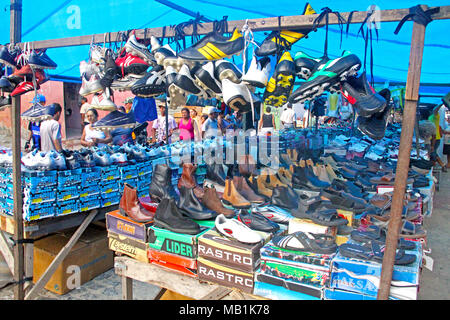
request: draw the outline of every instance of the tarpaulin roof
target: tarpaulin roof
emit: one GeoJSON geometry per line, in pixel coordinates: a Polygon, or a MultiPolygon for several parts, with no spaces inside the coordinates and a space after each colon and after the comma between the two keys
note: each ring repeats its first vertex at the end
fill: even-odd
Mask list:
{"type": "MultiPolygon", "coordinates": [[[[193,17],[154,0],[117,0],[101,1],[83,0],[41,1],[23,0],[22,23],[22,42],[28,42],[136,29],[158,27],[174,25],[192,19],[193,17]]],[[[211,20],[221,20],[225,15],[229,20],[240,20],[269,17],[300,15],[306,2],[287,0],[263,0],[253,1],[231,0],[224,1],[214,0],[171,0],[171,2],[192,12],[198,13],[211,20]]],[[[378,31],[378,39],[374,34],[373,45],[373,69],[376,82],[405,82],[407,77],[412,29],[413,22],[405,23],[399,34],[393,34],[398,22],[382,22],[378,31]]],[[[450,39],[448,35],[450,28],[450,20],[436,20],[427,25],[421,79],[421,83],[437,83],[449,85],[450,81],[450,39]]],[[[363,0],[355,1],[336,1],[310,0],[310,4],[319,13],[326,5],[335,12],[367,11],[373,3],[380,9],[404,9],[419,4],[412,1],[363,0]]],[[[364,40],[358,32],[360,24],[350,25],[348,37],[345,32],[345,25],[341,44],[341,32],[338,25],[329,25],[328,55],[332,58],[339,56],[343,50],[349,50],[364,59],[364,40]]],[[[49,72],[54,75],[79,77],[79,63],[88,57],[88,46],[79,46],[48,49],[48,55],[58,64],[58,68],[49,72]]],[[[323,56],[325,33],[325,28],[321,28],[316,32],[310,33],[308,38],[299,40],[290,51],[294,54],[300,50],[317,57],[323,56]]],[[[0,44],[9,43],[9,0],[1,0],[0,16],[2,23],[0,27],[0,44]]],[[[421,94],[444,94],[450,90],[447,86],[422,87],[421,94]]],[[[434,0],[423,4],[430,6],[450,5],[450,1],[434,0]]],[[[262,42],[268,32],[255,32],[255,41],[262,42]]]]}

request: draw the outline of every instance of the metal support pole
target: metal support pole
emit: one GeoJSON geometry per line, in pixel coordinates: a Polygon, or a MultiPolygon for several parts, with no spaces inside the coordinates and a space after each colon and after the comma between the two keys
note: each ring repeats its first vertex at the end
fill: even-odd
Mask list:
{"type": "Polygon", "coordinates": [[[169,144],[169,124],[168,122],[169,116],[167,100],[166,98],[165,105],[165,126],[166,140],[166,144],[169,144]]]}
{"type": "Polygon", "coordinates": [[[386,300],[389,298],[392,276],[394,265],[399,232],[402,225],[402,219],[403,202],[408,174],[409,168],[412,139],[416,114],[416,109],[418,98],[425,34],[425,26],[414,22],[412,35],[408,75],[407,80],[405,98],[405,103],[397,165],[395,179],[394,190],[391,207],[391,216],[389,222],[386,240],[386,246],[382,266],[380,282],[380,286],[377,297],[378,300],[386,300]]]}
{"type": "MultiPolygon", "coordinates": [[[[13,237],[16,243],[14,247],[14,279],[16,283],[14,290],[14,299],[19,300],[24,300],[24,249],[23,244],[17,241],[23,238],[22,198],[21,175],[21,138],[20,105],[20,97],[12,97],[11,117],[12,123],[12,142],[13,164],[13,191],[15,224],[13,237]]],[[[21,24],[22,14],[22,0],[11,0],[10,13],[10,43],[15,44],[21,42],[22,22],[21,24]]]]}

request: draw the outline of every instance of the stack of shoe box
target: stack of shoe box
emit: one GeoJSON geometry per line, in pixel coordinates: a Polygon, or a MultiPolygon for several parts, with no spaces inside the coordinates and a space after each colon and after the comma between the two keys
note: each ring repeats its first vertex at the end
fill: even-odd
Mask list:
{"type": "Polygon", "coordinates": [[[271,242],[270,242],[260,249],[261,259],[261,265],[255,275],[255,294],[272,299],[288,300],[292,299],[297,300],[317,300],[321,299],[323,289],[328,286],[330,275],[330,265],[334,254],[330,255],[310,253],[290,250],[277,247],[271,242]]]}
{"type": "Polygon", "coordinates": [[[149,196],[149,187],[151,182],[152,172],[152,165],[151,161],[148,161],[140,163],[137,166],[137,189],[138,197],[145,197],[149,196]]]}
{"type": "Polygon", "coordinates": [[[101,173],[100,190],[101,206],[105,207],[113,205],[118,204],[120,200],[119,186],[121,179],[121,174],[117,165],[111,165],[107,167],[100,167],[101,173]]]}
{"type": "Polygon", "coordinates": [[[198,239],[206,232],[210,229],[209,224],[211,222],[195,221],[200,224],[201,232],[195,235],[191,235],[173,232],[168,230],[152,226],[148,229],[148,258],[151,263],[173,270],[192,277],[197,277],[197,271],[198,267],[197,263],[198,255],[198,239]]]}
{"type": "Polygon", "coordinates": [[[57,204],[56,211],[56,216],[60,216],[80,212],[80,200],[79,202],[80,195],[82,175],[82,169],[75,169],[71,170],[59,171],[57,177],[58,181],[56,195],[57,204]]]}
{"type": "Polygon", "coordinates": [[[101,199],[101,189],[99,188],[101,180],[101,169],[98,167],[94,167],[90,168],[82,168],[82,176],[80,194],[80,211],[82,212],[101,207],[102,204],[101,199]]]}
{"type": "MultiPolygon", "coordinates": [[[[331,275],[329,283],[329,287],[324,289],[324,299],[329,300],[376,300],[379,287],[382,264],[379,262],[345,257],[339,253],[332,259],[331,275]]],[[[411,254],[416,256],[415,262],[407,265],[394,265],[389,299],[398,300],[416,300],[418,295],[420,271],[422,267],[422,245],[419,241],[415,241],[416,247],[414,250],[405,250],[405,254],[411,254]]],[[[351,239],[348,243],[352,243],[351,239]]]]}
{"type": "Polygon", "coordinates": [[[202,280],[241,290],[247,293],[253,293],[254,285],[254,277],[255,271],[260,267],[260,249],[272,236],[268,233],[259,232],[264,241],[256,244],[248,244],[242,243],[234,239],[223,236],[217,232],[214,227],[207,232],[200,236],[198,240],[198,256],[197,260],[198,276],[199,280],[202,280]]]}
{"type": "Polygon", "coordinates": [[[119,167],[120,174],[119,191],[121,193],[123,192],[123,188],[124,184],[127,184],[134,188],[137,188],[138,174],[137,164],[130,164],[126,166],[119,167]]]}

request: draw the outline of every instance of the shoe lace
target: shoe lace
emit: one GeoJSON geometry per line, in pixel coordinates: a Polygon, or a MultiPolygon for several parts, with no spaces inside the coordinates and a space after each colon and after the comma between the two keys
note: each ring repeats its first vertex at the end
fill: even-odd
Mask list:
{"type": "Polygon", "coordinates": [[[324,49],[324,57],[329,57],[327,56],[328,44],[328,32],[329,18],[329,14],[335,14],[338,20],[338,25],[340,29],[340,49],[342,44],[343,30],[343,25],[346,21],[345,20],[340,13],[336,11],[332,11],[329,7],[325,7],[320,10],[322,11],[316,19],[314,20],[312,28],[313,31],[317,31],[318,28],[323,19],[325,18],[325,29],[326,31],[324,49]]]}
{"type": "Polygon", "coordinates": [[[402,27],[405,22],[410,19],[422,25],[426,26],[433,20],[431,16],[431,15],[439,12],[440,11],[440,7],[436,7],[432,9],[429,9],[425,11],[422,9],[420,5],[416,5],[416,6],[410,8],[409,10],[409,14],[404,17],[399,23],[396,28],[394,32],[394,34],[398,34],[398,33],[402,27]]]}
{"type": "MultiPolygon", "coordinates": [[[[255,42],[254,37],[254,35],[251,29],[248,24],[248,19],[246,19],[245,23],[242,28],[241,31],[244,37],[244,50],[243,59],[242,74],[246,73],[247,67],[247,54],[244,54],[248,51],[247,50],[251,43],[252,44],[257,47],[259,48],[259,45],[255,42]]],[[[253,49],[252,56],[256,55],[254,54],[255,50],[253,46],[253,49]]]]}

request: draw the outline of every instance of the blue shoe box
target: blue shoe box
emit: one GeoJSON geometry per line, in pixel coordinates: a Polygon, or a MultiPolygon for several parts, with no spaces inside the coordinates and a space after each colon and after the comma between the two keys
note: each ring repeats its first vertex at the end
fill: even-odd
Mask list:
{"type": "MultiPolygon", "coordinates": [[[[337,289],[333,289],[325,288],[323,292],[323,299],[326,300],[377,300],[377,296],[375,295],[370,295],[359,293],[348,291],[337,289]]],[[[400,299],[396,298],[389,296],[389,300],[398,300],[400,299]]]]}
{"type": "Polygon", "coordinates": [[[60,171],[58,173],[58,188],[63,188],[67,186],[69,186],[81,184],[82,176],[82,170],[81,168],[79,169],[60,171]]]}
{"type": "Polygon", "coordinates": [[[69,200],[62,203],[58,203],[58,205],[56,208],[56,216],[61,216],[80,212],[80,203],[78,199],[73,199],[75,200],[69,200]]]}
{"type": "Polygon", "coordinates": [[[72,186],[67,186],[64,188],[60,188],[56,193],[57,203],[63,202],[69,200],[78,199],[80,196],[80,186],[78,185],[74,185],[72,186]]]}
{"type": "Polygon", "coordinates": [[[119,192],[112,192],[108,194],[102,194],[101,199],[102,207],[105,207],[117,204],[119,204],[121,196],[119,192]]]}
{"type": "Polygon", "coordinates": [[[56,207],[54,202],[46,202],[48,203],[30,204],[24,204],[23,209],[23,219],[27,221],[32,221],[41,219],[55,216],[56,214],[56,207]]]}
{"type": "Polygon", "coordinates": [[[120,175],[119,167],[115,165],[110,165],[112,166],[104,167],[100,167],[101,177],[102,182],[116,180],[121,178],[121,173],[120,175]]]}
{"type": "MultiPolygon", "coordinates": [[[[320,300],[320,298],[315,297],[302,293],[290,290],[283,287],[259,281],[255,281],[254,284],[253,294],[267,298],[273,300],[320,300]]],[[[256,274],[258,274],[258,270],[256,274]]]]}
{"type": "MultiPolygon", "coordinates": [[[[330,284],[330,289],[337,289],[354,292],[366,295],[372,295],[376,296],[378,291],[381,273],[381,263],[344,257],[338,253],[332,261],[330,284]]],[[[416,261],[408,265],[394,265],[392,277],[392,283],[390,293],[392,297],[403,299],[417,299],[417,294],[419,283],[420,272],[422,265],[422,246],[420,242],[416,242],[416,250],[406,251],[407,254],[412,254],[416,256],[416,261]]]]}
{"type": "Polygon", "coordinates": [[[127,165],[129,166],[119,168],[120,173],[121,177],[121,180],[131,179],[133,178],[137,178],[138,174],[138,172],[137,165],[127,165]]]}

